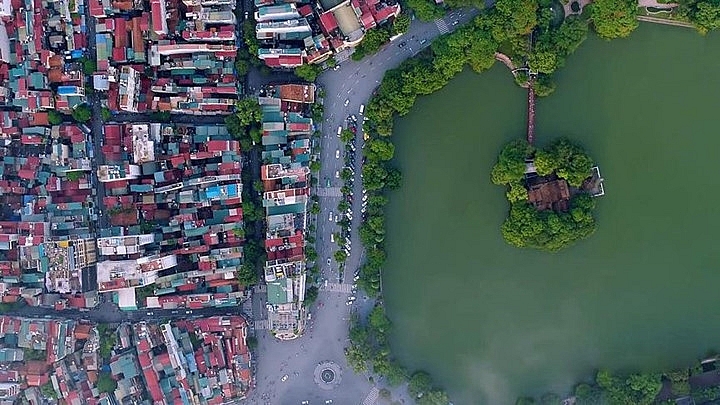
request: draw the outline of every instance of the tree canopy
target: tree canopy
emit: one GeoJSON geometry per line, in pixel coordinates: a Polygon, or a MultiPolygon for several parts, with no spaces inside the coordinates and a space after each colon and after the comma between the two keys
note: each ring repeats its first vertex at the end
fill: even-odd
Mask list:
{"type": "Polygon", "coordinates": [[[100,392],[105,393],[110,393],[114,392],[117,387],[117,382],[114,380],[109,372],[102,371],[99,374],[97,382],[97,387],[100,392]]]}
{"type": "Polygon", "coordinates": [[[444,9],[438,5],[432,0],[408,0],[407,3],[408,7],[412,9],[416,17],[422,21],[432,21],[445,15],[444,9]]]}
{"type": "Polygon", "coordinates": [[[561,138],[548,146],[547,148],[536,151],[534,161],[538,174],[542,176],[548,175],[554,172],[560,177],[567,180],[570,185],[576,187],[580,187],[585,179],[591,175],[591,169],[593,165],[592,159],[578,146],[572,143],[568,139],[561,138]]]}
{"type": "Polygon", "coordinates": [[[595,229],[595,221],[591,211],[594,207],[594,200],[585,194],[578,194],[571,201],[571,211],[558,213],[553,211],[539,211],[526,202],[518,202],[511,205],[509,216],[501,227],[502,234],[505,240],[510,244],[517,247],[527,247],[551,251],[557,251],[591,235],[595,229]]]}
{"type": "Polygon", "coordinates": [[[631,32],[635,30],[639,24],[636,18],[637,8],[638,4],[636,0],[596,0],[589,5],[590,11],[590,18],[597,33],[601,38],[608,39],[621,38],[629,36],[631,32]]]}
{"type": "Polygon", "coordinates": [[[262,118],[262,111],[256,98],[247,97],[249,98],[244,98],[238,101],[236,105],[236,113],[234,114],[238,119],[239,124],[243,126],[249,126],[249,125],[261,122],[262,118]]]}
{"type": "Polygon", "coordinates": [[[539,21],[539,27],[532,52],[528,58],[528,65],[534,71],[547,74],[551,74],[564,65],[565,59],[577,49],[587,37],[588,27],[587,21],[576,16],[571,16],[566,19],[557,27],[553,26],[547,15],[546,18],[539,21]]]}
{"type": "Polygon", "coordinates": [[[92,116],[92,112],[90,108],[87,104],[80,104],[74,108],[72,112],[72,116],[74,120],[81,123],[85,123],[89,121],[92,116]]]}
{"type": "Polygon", "coordinates": [[[361,43],[356,47],[354,52],[351,57],[354,60],[360,60],[366,56],[377,52],[384,44],[388,42],[391,36],[390,28],[384,27],[377,27],[368,31],[367,31],[361,43]]]}
{"type": "Polygon", "coordinates": [[[509,215],[501,227],[502,236],[510,244],[517,247],[526,247],[552,251],[559,250],[589,236],[594,232],[596,224],[592,212],[596,202],[584,192],[577,192],[570,201],[570,206],[568,212],[539,211],[528,202],[528,192],[524,182],[526,160],[533,158],[538,175],[543,176],[555,175],[567,181],[570,186],[579,187],[590,174],[592,161],[580,147],[565,139],[560,139],[550,144],[547,148],[535,150],[524,140],[512,141],[503,148],[492,171],[491,178],[494,184],[509,186],[506,195],[511,205],[509,215]]]}
{"type": "Polygon", "coordinates": [[[632,374],[628,376],[615,376],[607,371],[599,371],[596,377],[596,381],[599,386],[605,393],[606,398],[610,403],[627,404],[648,405],[654,403],[656,397],[662,387],[661,378],[660,374],[632,374]]]}
{"type": "Polygon", "coordinates": [[[294,69],[294,74],[299,78],[304,80],[308,82],[314,82],[319,74],[322,72],[320,66],[313,64],[304,64],[294,69]]]}
{"type": "Polygon", "coordinates": [[[48,122],[52,125],[58,125],[62,123],[63,122],[63,118],[62,114],[61,114],[55,110],[51,110],[49,111],[48,112],[48,122]]]}
{"type": "Polygon", "coordinates": [[[510,142],[501,151],[497,162],[493,168],[491,174],[491,179],[493,183],[498,185],[505,184],[509,184],[522,178],[525,171],[525,160],[533,155],[534,148],[527,143],[524,139],[510,142]]]}
{"type": "Polygon", "coordinates": [[[704,35],[705,34],[712,30],[720,28],[720,2],[709,0],[686,0],[680,2],[679,10],[679,14],[685,17],[692,22],[700,33],[704,35]]]}
{"type": "Polygon", "coordinates": [[[395,35],[407,32],[409,28],[411,23],[411,18],[406,14],[404,13],[397,16],[393,22],[391,35],[395,35]]]}

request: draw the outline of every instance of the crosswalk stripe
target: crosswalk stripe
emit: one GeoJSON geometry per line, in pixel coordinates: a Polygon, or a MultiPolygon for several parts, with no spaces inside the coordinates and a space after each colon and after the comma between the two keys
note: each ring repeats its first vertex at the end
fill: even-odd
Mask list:
{"type": "Polygon", "coordinates": [[[264,319],[266,320],[257,320],[254,322],[254,326],[256,330],[263,330],[270,329],[270,323],[269,319],[264,319]]]}
{"type": "Polygon", "coordinates": [[[446,22],[442,19],[436,19],[434,22],[436,26],[441,34],[445,34],[449,32],[449,27],[448,27],[446,22]]]}
{"type": "Polygon", "coordinates": [[[363,401],[362,405],[374,405],[376,402],[379,396],[379,390],[377,387],[373,387],[366,397],[363,401]]]}
{"type": "Polygon", "coordinates": [[[342,197],[342,195],[341,188],[337,187],[319,187],[317,190],[317,195],[320,197],[342,197]]]}
{"type": "Polygon", "coordinates": [[[327,286],[323,285],[320,287],[320,291],[336,292],[350,294],[352,289],[352,285],[350,284],[342,283],[344,284],[334,283],[328,283],[327,286]]]}

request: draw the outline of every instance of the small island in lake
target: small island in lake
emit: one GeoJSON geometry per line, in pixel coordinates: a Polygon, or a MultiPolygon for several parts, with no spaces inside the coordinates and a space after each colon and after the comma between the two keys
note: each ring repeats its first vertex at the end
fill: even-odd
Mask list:
{"type": "Polygon", "coordinates": [[[593,161],[582,148],[565,139],[558,139],[543,149],[536,149],[524,140],[512,141],[503,148],[492,171],[492,182],[499,185],[504,185],[508,187],[506,195],[511,206],[508,217],[501,227],[503,238],[510,244],[517,247],[527,247],[550,251],[557,251],[591,235],[595,230],[596,224],[592,212],[595,207],[594,196],[604,195],[604,189],[598,168],[593,166],[593,161]]]}

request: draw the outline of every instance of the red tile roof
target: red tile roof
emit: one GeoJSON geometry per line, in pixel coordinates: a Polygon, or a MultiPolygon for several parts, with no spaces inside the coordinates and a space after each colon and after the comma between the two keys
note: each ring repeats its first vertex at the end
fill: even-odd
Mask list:
{"type": "Polygon", "coordinates": [[[326,12],[320,15],[320,23],[321,27],[326,35],[327,35],[334,30],[338,28],[338,24],[336,18],[332,12],[326,12]]]}

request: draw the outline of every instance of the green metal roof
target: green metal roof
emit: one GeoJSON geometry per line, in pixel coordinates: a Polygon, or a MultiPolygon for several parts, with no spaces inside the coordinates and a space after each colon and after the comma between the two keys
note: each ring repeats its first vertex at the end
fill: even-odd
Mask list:
{"type": "Polygon", "coordinates": [[[267,287],[268,303],[275,305],[287,303],[287,296],[284,285],[285,279],[281,279],[274,282],[267,283],[267,287]]]}

